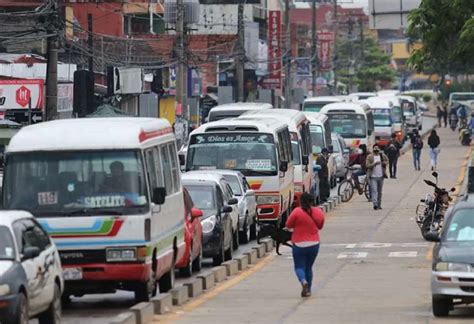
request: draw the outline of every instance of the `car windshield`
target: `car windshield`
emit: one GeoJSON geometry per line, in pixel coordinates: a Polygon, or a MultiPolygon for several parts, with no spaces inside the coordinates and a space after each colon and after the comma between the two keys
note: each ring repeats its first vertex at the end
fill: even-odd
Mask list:
{"type": "Polygon", "coordinates": [[[451,94],[451,100],[454,101],[465,101],[474,100],[474,93],[460,93],[458,94],[451,94]]]}
{"type": "Polygon", "coordinates": [[[321,126],[315,125],[310,125],[310,131],[311,141],[312,147],[318,147],[322,148],[325,147],[324,142],[323,130],[321,126]]]}
{"type": "Polygon", "coordinates": [[[374,109],[373,112],[374,121],[374,125],[380,127],[391,126],[392,124],[391,112],[390,109],[374,109]]]}
{"type": "Polygon", "coordinates": [[[196,208],[203,210],[213,210],[213,211],[217,210],[216,203],[212,186],[206,185],[185,185],[185,186],[188,191],[191,198],[194,203],[196,208]]]}
{"type": "Polygon", "coordinates": [[[239,182],[239,178],[238,176],[230,175],[224,175],[225,180],[228,182],[231,187],[232,191],[235,196],[240,196],[242,195],[241,188],[239,182]]]}
{"type": "Polygon", "coordinates": [[[277,175],[276,151],[273,136],[269,134],[255,133],[220,133],[218,134],[199,134],[191,137],[188,151],[187,162],[187,170],[202,170],[223,169],[240,170],[245,176],[266,175],[277,175]]]}
{"type": "Polygon", "coordinates": [[[15,257],[15,247],[14,243],[13,238],[9,229],[5,226],[0,226],[0,259],[14,259],[15,257]]]}
{"type": "Polygon", "coordinates": [[[449,227],[446,228],[445,241],[453,242],[474,241],[474,218],[472,214],[473,213],[472,209],[460,209],[453,214],[450,219],[449,227]]]}
{"type": "Polygon", "coordinates": [[[139,151],[85,151],[57,152],[38,152],[15,154],[8,156],[8,162],[6,166],[4,186],[4,208],[28,210],[38,217],[71,216],[77,216],[93,214],[94,210],[103,214],[134,214],[143,212],[142,208],[147,207],[146,183],[139,151]]]}
{"type": "Polygon", "coordinates": [[[331,113],[328,115],[330,122],[330,126],[332,131],[339,134],[344,138],[362,138],[366,137],[367,130],[366,129],[366,120],[364,115],[352,113],[352,114],[331,113]]]}

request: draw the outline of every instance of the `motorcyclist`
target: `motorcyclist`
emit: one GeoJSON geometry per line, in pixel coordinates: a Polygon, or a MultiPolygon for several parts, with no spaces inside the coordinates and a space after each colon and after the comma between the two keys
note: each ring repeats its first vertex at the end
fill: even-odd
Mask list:
{"type": "Polygon", "coordinates": [[[468,114],[467,113],[467,109],[465,105],[460,105],[457,109],[457,116],[459,117],[460,121],[460,128],[465,128],[467,125],[467,118],[468,114]]]}
{"type": "Polygon", "coordinates": [[[349,166],[357,165],[361,165],[361,169],[357,170],[356,170],[352,173],[352,177],[358,191],[360,195],[361,194],[363,193],[363,188],[361,188],[359,180],[359,177],[365,175],[367,170],[366,167],[366,161],[368,154],[367,150],[367,146],[364,144],[360,144],[359,147],[360,152],[354,160],[350,162],[349,166]]]}

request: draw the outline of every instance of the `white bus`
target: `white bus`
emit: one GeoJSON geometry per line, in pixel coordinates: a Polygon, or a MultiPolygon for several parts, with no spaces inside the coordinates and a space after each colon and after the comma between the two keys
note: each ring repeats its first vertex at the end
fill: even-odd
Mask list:
{"type": "Polygon", "coordinates": [[[344,99],[334,96],[322,96],[318,97],[313,97],[305,99],[303,103],[303,111],[314,112],[320,112],[323,106],[324,106],[331,103],[335,103],[344,102],[344,99]]]}
{"type": "Polygon", "coordinates": [[[240,103],[235,103],[220,105],[212,108],[209,113],[208,118],[208,122],[218,121],[219,120],[237,117],[244,113],[248,111],[267,109],[273,108],[272,104],[264,103],[242,102],[238,102],[240,103]]]}
{"type": "Polygon", "coordinates": [[[292,152],[290,134],[287,124],[275,119],[269,119],[256,118],[247,120],[229,119],[205,124],[192,132],[189,141],[186,163],[186,171],[197,170],[227,169],[240,171],[245,175],[251,188],[255,191],[257,198],[257,218],[261,221],[273,221],[280,222],[284,221],[289,212],[293,202],[294,188],[294,169],[292,161],[292,152]]]}
{"type": "Polygon", "coordinates": [[[17,209],[30,211],[54,239],[59,250],[66,284],[64,296],[112,292],[116,289],[134,290],[136,300],[149,300],[156,292],[157,283],[161,292],[172,289],[174,282],[174,266],[184,253],[184,204],[175,139],[170,125],[165,119],[137,118],[91,118],[61,120],[43,123],[21,129],[12,139],[6,153],[7,166],[5,170],[3,189],[3,208],[8,209],[17,209]]]}
{"type": "Polygon", "coordinates": [[[374,120],[372,111],[366,103],[359,102],[357,103],[336,103],[327,105],[322,108],[321,113],[327,115],[330,121],[331,131],[340,134],[344,139],[347,146],[353,149],[357,149],[360,144],[366,144],[369,150],[375,143],[374,124],[374,120]]]}
{"type": "Polygon", "coordinates": [[[368,104],[372,110],[373,113],[376,143],[383,147],[384,147],[390,142],[392,134],[398,134],[402,135],[401,131],[403,123],[403,117],[400,105],[396,97],[391,98],[389,97],[373,97],[363,101],[368,104]]]}
{"type": "Polygon", "coordinates": [[[310,192],[312,185],[313,174],[311,156],[312,158],[311,138],[309,126],[309,121],[303,113],[297,110],[291,109],[275,109],[269,110],[250,111],[240,116],[239,119],[256,118],[273,118],[278,119],[287,124],[290,132],[293,156],[295,192],[294,206],[299,206],[299,200],[303,192],[310,192]]]}

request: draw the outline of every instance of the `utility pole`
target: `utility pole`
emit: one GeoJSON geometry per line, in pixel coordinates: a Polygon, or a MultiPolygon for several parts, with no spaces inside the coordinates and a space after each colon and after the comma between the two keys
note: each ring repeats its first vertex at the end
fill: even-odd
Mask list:
{"type": "Polygon", "coordinates": [[[365,56],[364,49],[365,51],[364,41],[365,43],[364,34],[364,29],[363,22],[363,18],[361,17],[359,21],[360,25],[360,60],[361,64],[364,64],[365,56]]]}
{"type": "MultiPolygon", "coordinates": [[[[182,117],[187,120],[189,120],[188,116],[189,114],[187,104],[187,67],[185,57],[185,25],[184,18],[185,11],[184,4],[183,0],[177,0],[176,32],[177,36],[177,54],[178,60],[176,86],[176,95],[177,103],[181,105],[182,113],[182,117]]],[[[186,135],[186,131],[184,135],[186,135]]]]}
{"type": "Polygon", "coordinates": [[[291,36],[290,19],[289,12],[290,8],[289,4],[289,0],[285,0],[285,25],[286,29],[285,36],[286,44],[285,49],[286,47],[285,62],[285,71],[286,69],[285,78],[285,108],[291,109],[291,83],[292,85],[291,78],[291,36]]]}
{"type": "Polygon", "coordinates": [[[334,94],[337,95],[338,93],[338,89],[337,85],[338,81],[337,73],[338,57],[338,10],[337,0],[334,0],[334,50],[333,57],[334,89],[334,94]]]}
{"type": "Polygon", "coordinates": [[[57,62],[58,64],[57,31],[56,24],[59,18],[58,0],[50,0],[52,5],[53,13],[47,27],[47,35],[55,34],[55,35],[47,37],[47,60],[46,83],[46,103],[45,120],[52,120],[57,118],[57,103],[58,81],[57,62]]]}
{"type": "Polygon", "coordinates": [[[239,3],[238,6],[238,47],[237,45],[238,54],[235,58],[236,62],[235,62],[237,82],[237,102],[244,102],[244,75],[245,43],[245,34],[243,17],[244,15],[244,7],[243,3],[239,3]]]}
{"type": "Polygon", "coordinates": [[[317,11],[316,0],[312,0],[312,42],[311,53],[312,75],[312,90],[313,96],[317,96],[317,79],[319,75],[319,60],[317,50],[317,23],[316,19],[317,15],[317,11]]]}
{"type": "Polygon", "coordinates": [[[88,46],[89,50],[88,67],[89,72],[93,75],[94,71],[94,57],[93,38],[93,18],[92,14],[88,14],[88,46]]]}

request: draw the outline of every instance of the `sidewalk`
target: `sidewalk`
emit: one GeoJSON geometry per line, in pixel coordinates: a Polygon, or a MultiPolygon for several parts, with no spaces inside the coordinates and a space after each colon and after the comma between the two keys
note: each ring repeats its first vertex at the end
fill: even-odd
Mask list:
{"type": "MultiPolygon", "coordinates": [[[[255,273],[235,282],[218,294],[208,296],[212,291],[204,295],[202,300],[185,306],[170,316],[156,317],[155,323],[168,322],[172,319],[179,323],[380,323],[428,323],[434,320],[431,314],[430,275],[431,263],[428,252],[431,244],[423,240],[414,219],[416,205],[431,189],[421,180],[432,179],[426,140],[422,156],[422,171],[414,171],[411,150],[402,156],[399,162],[398,180],[386,179],[384,187],[383,210],[374,211],[369,203],[361,195],[327,215],[326,225],[321,234],[321,251],[315,266],[315,284],[312,297],[304,300],[299,296],[300,288],[293,271],[293,264],[290,248],[281,248],[282,256],[270,256],[267,265],[255,273]]],[[[438,169],[440,186],[449,188],[455,185],[460,174],[460,169],[466,157],[467,148],[460,145],[457,139],[457,133],[443,127],[439,132],[442,143],[438,169]]]]}

